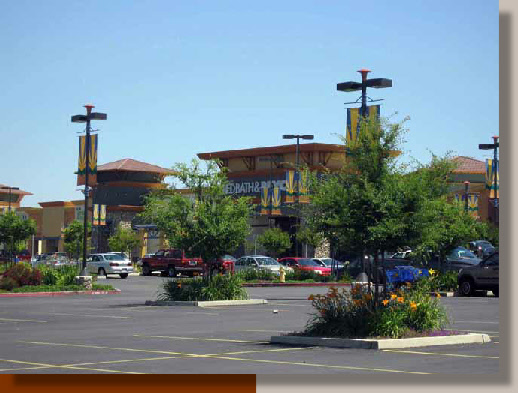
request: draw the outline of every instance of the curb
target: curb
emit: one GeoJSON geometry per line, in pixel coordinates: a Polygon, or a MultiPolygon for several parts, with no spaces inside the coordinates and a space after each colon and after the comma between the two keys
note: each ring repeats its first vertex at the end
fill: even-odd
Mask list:
{"type": "Polygon", "coordinates": [[[456,297],[458,296],[456,292],[431,292],[430,295],[436,297],[438,296],[436,295],[440,295],[440,297],[456,297]]]}
{"type": "Polygon", "coordinates": [[[242,287],[303,287],[324,286],[351,286],[351,283],[318,283],[270,283],[267,282],[263,283],[248,283],[242,284],[242,287]]]}
{"type": "Polygon", "coordinates": [[[266,304],[269,302],[264,299],[250,299],[248,300],[231,300],[209,301],[151,301],[149,300],[145,302],[145,306],[189,306],[204,307],[227,306],[252,305],[262,304],[266,304]]]}
{"type": "Polygon", "coordinates": [[[3,297],[7,298],[16,297],[53,297],[73,295],[104,295],[119,294],[122,292],[118,289],[112,291],[101,290],[79,291],[71,291],[49,292],[32,292],[12,293],[0,294],[0,298],[3,297]]]}
{"type": "Polygon", "coordinates": [[[300,345],[307,346],[315,346],[341,348],[375,349],[379,350],[386,349],[397,349],[444,345],[452,345],[478,343],[487,343],[492,341],[487,334],[470,333],[463,335],[409,338],[403,339],[351,339],[295,336],[272,336],[270,342],[272,344],[300,345]]]}

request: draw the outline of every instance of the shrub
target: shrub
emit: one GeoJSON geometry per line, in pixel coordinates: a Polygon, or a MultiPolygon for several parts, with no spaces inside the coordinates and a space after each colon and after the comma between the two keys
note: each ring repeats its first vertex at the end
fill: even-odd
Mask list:
{"type": "Polygon", "coordinates": [[[268,270],[262,269],[243,269],[234,275],[238,277],[243,281],[251,281],[255,280],[272,281],[278,277],[276,274],[268,270]]]}
{"type": "Polygon", "coordinates": [[[245,289],[241,287],[242,281],[238,275],[218,275],[211,278],[199,279],[185,279],[181,280],[176,278],[169,280],[164,280],[161,287],[161,292],[157,295],[158,300],[179,301],[194,301],[217,300],[233,300],[248,299],[248,295],[245,289]]]}
{"type": "Polygon", "coordinates": [[[30,285],[37,285],[41,284],[41,275],[40,271],[31,267],[30,264],[24,263],[18,263],[3,273],[3,277],[11,279],[15,283],[15,287],[18,287],[30,285]]]}
{"type": "Polygon", "coordinates": [[[75,278],[78,274],[79,270],[78,266],[72,265],[65,265],[57,267],[43,265],[37,268],[41,272],[42,278],[42,284],[47,285],[58,285],[62,286],[73,285],[75,284],[75,278]]]}
{"type": "Polygon", "coordinates": [[[17,284],[12,278],[8,277],[1,277],[0,280],[0,290],[12,291],[16,286],[17,288],[17,284]]]}
{"type": "Polygon", "coordinates": [[[443,307],[436,298],[430,296],[428,285],[418,283],[415,287],[400,288],[396,293],[390,293],[386,299],[380,299],[380,304],[376,306],[372,294],[368,292],[367,286],[358,284],[349,291],[345,289],[330,288],[326,295],[310,296],[313,305],[316,309],[303,334],[310,335],[348,337],[356,337],[377,336],[397,338],[418,333],[442,330],[448,322],[448,317],[443,307]]]}

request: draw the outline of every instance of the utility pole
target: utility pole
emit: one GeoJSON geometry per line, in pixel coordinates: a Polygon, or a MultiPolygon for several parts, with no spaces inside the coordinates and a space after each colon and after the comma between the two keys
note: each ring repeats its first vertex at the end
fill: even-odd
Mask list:
{"type": "Polygon", "coordinates": [[[90,136],[91,128],[90,124],[91,120],[107,120],[107,115],[103,113],[92,112],[92,110],[95,106],[91,104],[87,104],[83,106],[86,108],[87,115],[75,115],[70,118],[73,123],[86,123],[85,154],[86,158],[85,183],[84,196],[85,194],[84,211],[84,225],[83,248],[83,256],[82,267],[80,275],[85,276],[87,275],[86,268],[87,246],[87,237],[88,209],[89,187],[88,183],[89,181],[89,162],[90,140],[90,136]]]}
{"type": "Polygon", "coordinates": [[[464,195],[465,199],[465,211],[467,214],[469,210],[468,199],[468,195],[469,186],[470,182],[469,181],[465,181],[464,183],[465,187],[465,191],[464,195]]]}

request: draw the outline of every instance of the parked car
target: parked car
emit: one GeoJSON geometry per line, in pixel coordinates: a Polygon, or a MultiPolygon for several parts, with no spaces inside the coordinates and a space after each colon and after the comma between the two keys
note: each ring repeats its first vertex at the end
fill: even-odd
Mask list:
{"type": "Polygon", "coordinates": [[[331,276],[331,267],[324,267],[319,264],[310,258],[287,257],[279,259],[279,263],[287,267],[293,268],[294,270],[305,271],[311,271],[317,274],[325,276],[331,276]]]}
{"type": "Polygon", "coordinates": [[[31,255],[29,251],[28,250],[24,250],[16,254],[16,257],[18,261],[30,262],[31,260],[31,255]]]}
{"type": "Polygon", "coordinates": [[[479,258],[483,258],[488,256],[492,254],[496,251],[496,249],[489,241],[485,240],[475,240],[477,241],[472,241],[468,243],[468,249],[478,256],[479,258]]]}
{"type": "Polygon", "coordinates": [[[117,254],[105,253],[101,253],[99,254],[92,254],[87,259],[86,268],[89,273],[97,274],[100,276],[106,276],[109,274],[116,274],[124,279],[128,277],[129,273],[133,272],[132,264],[117,254]]]}
{"type": "Polygon", "coordinates": [[[462,268],[459,273],[458,281],[459,285],[459,293],[464,296],[469,296],[478,290],[491,290],[495,296],[499,296],[499,252],[497,251],[485,258],[479,263],[473,266],[462,268]]]}
{"type": "Polygon", "coordinates": [[[362,261],[361,257],[356,258],[346,266],[346,270],[351,277],[356,278],[361,273],[365,271],[370,282],[378,282],[378,284],[384,284],[386,280],[385,273],[388,270],[392,270],[397,267],[406,266],[422,269],[427,268],[410,258],[410,252],[403,252],[401,253],[396,253],[389,256],[385,255],[385,259],[379,254],[378,265],[378,272],[376,280],[374,259],[372,256],[366,255],[362,261]]]}
{"type": "Polygon", "coordinates": [[[217,274],[221,273],[223,274],[234,273],[235,269],[235,265],[236,259],[231,255],[224,255],[219,258],[208,265],[207,268],[212,271],[212,274],[217,274]]]}
{"type": "Polygon", "coordinates": [[[145,276],[149,276],[154,271],[160,271],[164,275],[171,277],[176,277],[179,273],[191,276],[203,274],[205,269],[202,259],[198,257],[187,256],[184,251],[177,249],[162,249],[148,257],[144,257],[141,262],[142,266],[142,274],[145,276]]]}
{"type": "MultiPolygon", "coordinates": [[[[280,275],[280,269],[282,265],[275,259],[267,256],[261,255],[251,255],[247,256],[243,256],[236,260],[235,264],[235,271],[237,272],[249,269],[262,270],[270,271],[277,275],[280,275]]],[[[292,269],[283,268],[287,271],[292,271],[292,269]]]]}
{"type": "Polygon", "coordinates": [[[33,268],[39,265],[46,265],[56,267],[77,263],[70,261],[65,252],[52,252],[50,253],[38,254],[31,259],[31,264],[33,268]]]}
{"type": "MultiPolygon", "coordinates": [[[[436,266],[437,270],[448,271],[460,271],[461,269],[466,267],[478,265],[482,260],[469,250],[464,247],[459,246],[453,249],[446,257],[443,264],[436,266]]],[[[434,263],[437,264],[437,261],[433,261],[432,264],[434,263]]]]}
{"type": "Polygon", "coordinates": [[[343,272],[345,268],[345,264],[333,258],[313,258],[314,261],[321,266],[331,268],[331,271],[335,273],[335,274],[339,274],[343,272]]]}

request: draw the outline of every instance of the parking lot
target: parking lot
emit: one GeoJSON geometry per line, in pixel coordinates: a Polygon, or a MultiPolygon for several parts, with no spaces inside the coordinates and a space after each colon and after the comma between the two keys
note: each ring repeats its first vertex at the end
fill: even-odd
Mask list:
{"type": "Polygon", "coordinates": [[[153,300],[162,277],[131,277],[125,280],[114,278],[105,281],[122,290],[120,295],[85,295],[58,297],[0,298],[0,373],[62,373],[207,373],[218,374],[235,373],[258,374],[434,374],[496,374],[499,370],[499,348],[502,344],[499,339],[499,299],[493,297],[441,298],[451,315],[454,329],[463,331],[487,333],[492,339],[492,343],[418,348],[411,350],[372,350],[282,346],[269,344],[270,336],[303,329],[312,310],[308,295],[327,292],[325,287],[267,288],[248,288],[251,297],[267,299],[269,303],[265,305],[233,306],[208,308],[186,307],[162,307],[144,306],[145,300],[153,300]]]}

